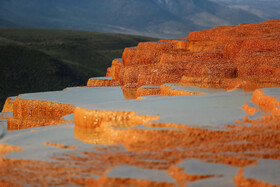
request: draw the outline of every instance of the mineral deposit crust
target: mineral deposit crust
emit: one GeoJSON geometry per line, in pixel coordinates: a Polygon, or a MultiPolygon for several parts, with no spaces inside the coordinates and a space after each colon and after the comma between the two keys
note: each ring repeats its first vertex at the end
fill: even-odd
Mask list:
{"type": "Polygon", "coordinates": [[[137,47],[125,48],[121,62],[114,60],[108,74],[112,75],[113,79],[119,82],[122,86],[139,88],[144,85],[160,85],[166,83],[171,83],[180,82],[183,77],[190,78],[188,82],[182,80],[181,84],[189,84],[196,83],[196,80],[208,80],[208,82],[203,82],[202,86],[209,87],[226,87],[230,88],[238,81],[241,87],[249,87],[253,84],[252,89],[267,87],[272,87],[280,84],[280,56],[278,55],[280,50],[280,19],[278,19],[256,24],[242,24],[238,26],[225,26],[203,31],[192,32],[187,39],[175,40],[161,40],[158,42],[153,42],[139,43],[137,47]],[[222,84],[225,79],[229,80],[234,83],[222,84]]]}

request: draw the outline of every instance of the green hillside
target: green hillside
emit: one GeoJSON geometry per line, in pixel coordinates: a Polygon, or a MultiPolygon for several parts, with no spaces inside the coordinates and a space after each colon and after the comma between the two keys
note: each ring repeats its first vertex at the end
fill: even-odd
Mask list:
{"type": "Polygon", "coordinates": [[[69,86],[85,85],[89,77],[98,76],[105,76],[107,68],[111,63],[114,58],[120,58],[125,47],[133,46],[142,41],[148,41],[156,39],[139,36],[116,34],[108,34],[92,32],[78,31],[53,30],[33,29],[20,29],[0,28],[0,110],[5,100],[8,96],[14,96],[22,93],[44,91],[59,90],[69,86]]]}

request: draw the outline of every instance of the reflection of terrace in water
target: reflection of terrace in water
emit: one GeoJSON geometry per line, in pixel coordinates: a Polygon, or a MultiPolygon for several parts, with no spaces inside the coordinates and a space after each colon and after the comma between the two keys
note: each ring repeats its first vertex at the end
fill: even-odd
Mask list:
{"type": "Polygon", "coordinates": [[[0,173],[2,177],[0,181],[0,185],[43,185],[132,186],[267,186],[280,185],[279,176],[280,109],[279,67],[275,63],[278,57],[279,19],[263,23],[244,25],[237,27],[224,27],[190,34],[189,39],[175,40],[163,40],[156,42],[139,43],[137,47],[128,48],[124,51],[123,58],[114,60],[105,77],[89,79],[87,87],[68,88],[63,91],[27,94],[8,98],[0,118],[1,127],[8,130],[1,140],[0,148],[1,160],[0,173]],[[260,51],[265,54],[265,59],[259,57],[260,51]],[[277,88],[259,88],[277,86],[277,88]],[[243,90],[254,90],[247,93],[243,90]],[[267,30],[272,32],[267,36],[267,30]]]}
{"type": "MultiPolygon", "coordinates": [[[[204,185],[208,184],[225,186],[233,186],[240,183],[257,184],[280,184],[271,173],[264,173],[261,178],[256,171],[262,171],[268,168],[276,173],[279,172],[275,159],[279,159],[278,137],[279,127],[274,123],[279,117],[268,118],[264,113],[256,113],[256,117],[243,111],[242,106],[247,103],[252,107],[258,107],[250,102],[253,94],[237,90],[230,92],[219,90],[204,89],[205,95],[191,95],[168,97],[148,97],[144,100],[124,100],[121,89],[117,87],[105,87],[103,88],[70,88],[65,91],[20,95],[15,101],[15,106],[22,100],[32,99],[34,107],[41,102],[60,103],[73,106],[74,115],[66,115],[61,123],[68,121],[75,124],[68,124],[50,127],[42,127],[8,132],[1,142],[5,144],[16,145],[25,149],[20,152],[11,152],[5,158],[9,165],[3,167],[0,171],[6,173],[11,166],[25,174],[9,174],[10,179],[17,178],[20,184],[28,183],[31,181],[40,183],[39,179],[28,179],[30,174],[34,172],[47,176],[44,180],[53,185],[67,183],[84,185],[89,184],[104,185],[110,183],[116,185],[124,184],[139,185],[164,185],[168,186],[177,185],[204,185]],[[63,177],[58,171],[66,166],[67,171],[63,177]],[[84,181],[70,176],[79,174],[84,181]],[[84,94],[82,98],[75,97],[80,92],[84,94]],[[38,170],[49,165],[46,170],[38,170]],[[263,122],[268,125],[256,125],[263,122]],[[269,138],[269,145],[265,142],[269,138]],[[88,147],[93,147],[92,152],[88,147]],[[25,165],[29,165],[27,170],[25,165]]],[[[263,89],[264,94],[277,95],[277,89],[263,89]]],[[[31,115],[34,111],[21,111],[19,116],[24,117],[25,113],[31,115]]],[[[46,119],[47,112],[35,112],[36,116],[44,114],[46,119]]],[[[7,118],[8,113],[3,113],[2,118],[7,118]]],[[[61,119],[56,116],[52,119],[61,119]]]]}

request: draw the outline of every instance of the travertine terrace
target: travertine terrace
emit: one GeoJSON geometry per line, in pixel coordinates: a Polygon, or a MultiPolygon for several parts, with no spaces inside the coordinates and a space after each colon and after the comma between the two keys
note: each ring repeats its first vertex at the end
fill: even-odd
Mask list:
{"type": "Polygon", "coordinates": [[[222,27],[191,33],[188,38],[175,40],[162,40],[155,42],[139,43],[137,47],[125,48],[122,59],[113,59],[112,66],[108,68],[106,77],[90,78],[86,87],[67,88],[62,91],[25,94],[8,98],[0,117],[2,138],[0,142],[1,165],[0,170],[0,186],[43,185],[117,186],[268,186],[280,186],[279,174],[280,162],[280,50],[280,20],[272,20],[256,24],[242,24],[238,26],[222,27]]]}
{"type": "Polygon", "coordinates": [[[273,20],[258,24],[241,24],[240,26],[228,27],[219,27],[205,31],[200,31],[191,33],[188,38],[179,40],[161,40],[158,42],[153,42],[139,43],[137,47],[126,48],[123,54],[123,61],[113,61],[112,65],[107,74],[112,76],[113,80],[119,81],[120,84],[126,87],[132,87],[137,88],[143,85],[160,85],[164,83],[178,83],[186,85],[193,84],[204,87],[233,88],[254,88],[278,86],[280,82],[279,55],[280,47],[279,24],[279,20],[273,20]]]}

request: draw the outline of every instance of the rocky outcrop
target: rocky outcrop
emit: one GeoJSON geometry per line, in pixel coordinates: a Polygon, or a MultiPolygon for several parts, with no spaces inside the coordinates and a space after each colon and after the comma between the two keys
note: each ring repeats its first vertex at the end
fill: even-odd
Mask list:
{"type": "Polygon", "coordinates": [[[2,110],[2,112],[12,112],[13,110],[13,105],[15,97],[8,97],[5,102],[4,106],[2,110]]]}
{"type": "Polygon", "coordinates": [[[184,90],[177,89],[172,87],[173,86],[167,85],[161,85],[160,88],[160,95],[163,96],[169,96],[184,95],[202,95],[207,93],[199,92],[192,92],[184,90]]]}
{"type": "Polygon", "coordinates": [[[24,149],[20,147],[16,146],[1,144],[0,142],[0,157],[7,155],[9,152],[23,151],[24,149]]]}
{"type": "Polygon", "coordinates": [[[124,49],[122,61],[118,60],[114,60],[108,74],[110,74],[114,80],[118,81],[122,86],[138,88],[144,85],[160,85],[166,83],[179,83],[189,85],[197,85],[205,87],[228,88],[228,89],[237,88],[254,89],[258,88],[278,86],[280,83],[280,59],[279,55],[280,45],[280,19],[256,24],[241,24],[238,26],[228,26],[202,31],[192,32],[187,39],[177,40],[161,40],[158,42],[153,42],[139,43],[138,46],[124,49]]]}
{"type": "Polygon", "coordinates": [[[122,127],[129,126],[136,126],[148,121],[160,119],[159,118],[158,116],[148,116],[136,115],[136,112],[124,111],[112,111],[92,110],[88,110],[83,108],[77,107],[75,110],[74,115],[75,125],[86,128],[97,128],[103,125],[101,124],[104,123],[113,123],[115,127],[116,126],[124,126],[122,127]]]}
{"type": "Polygon", "coordinates": [[[75,107],[69,104],[58,103],[48,102],[50,101],[31,100],[25,99],[15,98],[13,106],[13,117],[8,119],[7,123],[8,125],[8,129],[11,130],[15,130],[34,127],[50,125],[54,125],[62,122],[66,122],[61,118],[64,116],[68,114],[70,114],[74,112],[75,107]]]}
{"type": "Polygon", "coordinates": [[[272,93],[266,93],[262,90],[255,90],[253,96],[252,101],[257,105],[264,111],[266,111],[276,116],[280,116],[280,102],[277,96],[269,95],[272,93]]]}
{"type": "MultiPolygon", "coordinates": [[[[0,114],[4,122],[7,118],[8,130],[12,130],[65,123],[69,121],[75,122],[60,129],[61,137],[54,137],[58,128],[38,128],[32,131],[20,131],[19,135],[15,132],[5,138],[5,142],[15,138],[20,141],[33,133],[36,141],[42,141],[33,145],[30,138],[27,145],[24,149],[0,144],[0,154],[4,155],[12,151],[27,151],[32,150],[32,156],[38,145],[47,147],[47,154],[53,153],[52,162],[43,161],[0,158],[0,173],[8,177],[0,184],[16,180],[20,184],[41,184],[45,182],[51,185],[63,185],[67,184],[80,185],[120,186],[124,185],[141,186],[185,186],[190,183],[203,186],[212,180],[212,184],[223,184],[229,182],[238,186],[274,186],[272,181],[250,176],[245,168],[254,166],[263,167],[258,162],[263,159],[277,162],[280,158],[279,153],[280,106],[279,81],[279,27],[280,19],[258,24],[245,24],[235,27],[220,27],[206,31],[195,32],[190,35],[188,40],[162,40],[158,42],[141,43],[136,47],[128,48],[124,51],[123,58],[114,60],[105,77],[91,78],[88,82],[88,87],[68,88],[60,92],[28,94],[14,98],[8,98],[4,108],[8,112],[0,114]],[[162,181],[158,178],[148,180],[150,175],[147,171],[155,173],[163,178],[171,178],[171,181],[162,181]],[[124,165],[128,166],[120,176],[113,175],[116,170],[124,165]],[[192,164],[202,168],[199,173],[192,173],[192,164]],[[142,100],[130,100],[151,95],[158,95],[142,100]],[[76,139],[87,144],[95,144],[89,149],[76,139]],[[215,169],[225,166],[229,169],[219,171],[215,169]],[[34,172],[45,178],[34,178],[34,172]],[[123,90],[109,87],[121,85],[123,90]],[[75,141],[67,133],[74,132],[75,141]],[[59,151],[55,148],[65,149],[61,155],[59,151]],[[146,174],[143,180],[138,179],[142,174],[146,174]],[[237,88],[255,91],[246,92],[237,88]],[[259,88],[277,86],[279,88],[259,88]],[[20,139],[20,135],[25,133],[24,138],[20,139]],[[203,169],[206,164],[207,174],[203,169]],[[88,88],[90,87],[107,87],[105,88],[88,88]],[[160,97],[162,96],[179,96],[177,97],[160,97]]],[[[269,169],[274,168],[271,163],[269,169]]]]}
{"type": "Polygon", "coordinates": [[[87,83],[87,86],[90,87],[103,87],[116,86],[120,86],[119,82],[106,77],[107,78],[90,78],[87,83]]]}
{"type": "Polygon", "coordinates": [[[158,86],[141,86],[143,87],[139,87],[137,90],[136,95],[137,98],[143,96],[156,95],[160,95],[161,91],[160,87],[158,86]]]}

